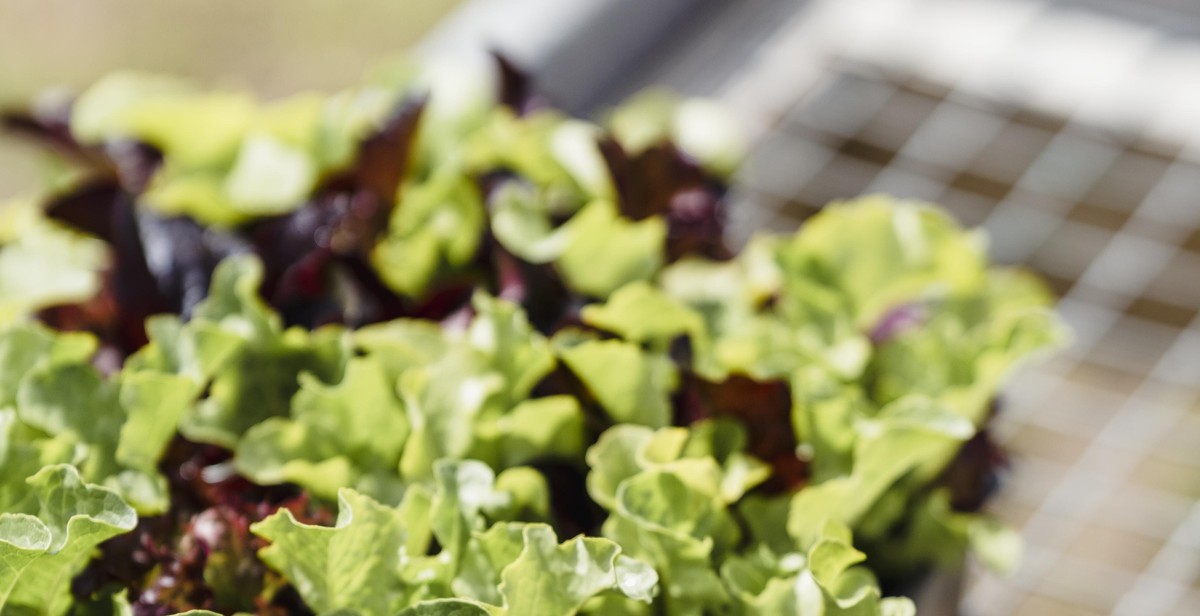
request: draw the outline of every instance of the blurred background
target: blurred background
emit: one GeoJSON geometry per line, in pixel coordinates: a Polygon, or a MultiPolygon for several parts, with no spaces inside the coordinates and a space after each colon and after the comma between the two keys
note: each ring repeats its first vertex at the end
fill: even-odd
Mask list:
{"type": "MultiPolygon", "coordinates": [[[[340,0],[336,3],[322,0],[207,0],[203,2],[161,2],[153,0],[0,0],[0,107],[20,106],[49,89],[80,90],[117,68],[156,71],[195,78],[202,83],[251,90],[269,98],[311,90],[329,91],[356,83],[366,67],[411,46],[457,3],[444,0],[340,0]]],[[[0,134],[0,199],[34,191],[41,185],[37,150],[0,134]]]]}
{"type": "MultiPolygon", "coordinates": [[[[724,100],[745,123],[753,147],[736,185],[731,234],[739,242],[755,229],[790,230],[831,199],[881,192],[942,203],[965,224],[987,228],[996,261],[1034,267],[1054,286],[1077,339],[1070,351],[1022,373],[1012,384],[994,433],[1011,451],[1011,474],[991,508],[1025,535],[1028,549],[1021,570],[1005,580],[971,568],[957,612],[968,616],[1116,614],[1138,616],[1200,614],[1200,193],[1200,6],[1191,0],[808,0],[655,0],[464,0],[460,1],[276,0],[167,3],[150,0],[0,0],[0,103],[13,105],[48,87],[82,87],[115,67],[162,70],[257,90],[265,96],[352,84],[372,61],[415,45],[424,54],[464,48],[497,48],[531,71],[553,102],[586,115],[651,84],[724,100]]],[[[0,140],[0,198],[31,191],[39,184],[33,151],[0,140]]]]}

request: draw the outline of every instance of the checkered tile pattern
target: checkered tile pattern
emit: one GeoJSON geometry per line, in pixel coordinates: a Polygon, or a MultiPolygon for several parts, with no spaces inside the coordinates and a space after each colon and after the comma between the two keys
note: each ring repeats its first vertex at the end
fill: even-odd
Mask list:
{"type": "Polygon", "coordinates": [[[941,203],[965,224],[988,230],[997,262],[1026,265],[1040,272],[1061,296],[1060,309],[1077,334],[1074,345],[1063,354],[1022,372],[1010,385],[996,434],[1012,453],[1011,473],[990,509],[1023,532],[1028,546],[1022,568],[1007,580],[972,567],[960,612],[970,616],[1119,614],[1133,616],[1200,615],[1200,295],[1200,159],[1175,143],[1034,111],[1030,107],[964,92],[916,74],[843,59],[834,61],[761,133],[739,182],[739,228],[790,229],[830,200],[877,192],[941,203]]]}

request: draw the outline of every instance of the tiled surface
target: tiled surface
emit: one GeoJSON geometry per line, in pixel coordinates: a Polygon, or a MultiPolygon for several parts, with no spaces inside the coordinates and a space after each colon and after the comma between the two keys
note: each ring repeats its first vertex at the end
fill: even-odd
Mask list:
{"type": "Polygon", "coordinates": [[[1002,262],[1027,265],[1042,273],[1062,297],[1062,310],[1078,338],[1070,351],[1023,372],[1011,385],[996,434],[1012,452],[1012,470],[993,510],[1023,531],[1028,545],[1022,569],[1008,579],[973,569],[960,612],[971,616],[1105,614],[1200,614],[1200,273],[1200,165],[1167,140],[1154,140],[958,91],[930,79],[862,63],[835,60],[762,135],[739,182],[744,207],[753,210],[745,225],[789,229],[828,201],[876,191],[945,204],[964,224],[984,226],[991,234],[993,257],[1002,262]]]}

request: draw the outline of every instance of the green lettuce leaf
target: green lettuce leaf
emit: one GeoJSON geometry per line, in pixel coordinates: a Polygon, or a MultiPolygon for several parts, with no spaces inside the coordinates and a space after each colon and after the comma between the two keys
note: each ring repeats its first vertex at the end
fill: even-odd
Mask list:
{"type": "Polygon", "coordinates": [[[386,236],[374,249],[371,256],[373,263],[385,282],[398,293],[416,296],[422,293],[441,269],[458,267],[467,263],[474,255],[481,239],[485,216],[481,197],[471,178],[447,167],[423,182],[401,187],[398,206],[393,211],[386,236]]]}
{"type": "Polygon", "coordinates": [[[598,538],[577,537],[559,545],[552,529],[543,525],[529,525],[523,530],[524,549],[514,562],[504,569],[502,591],[508,612],[515,614],[551,613],[568,615],[577,612],[589,598],[601,592],[613,590],[633,599],[650,603],[658,579],[655,571],[643,563],[623,555],[617,544],[598,538]]]}
{"type": "Polygon", "coordinates": [[[595,200],[584,206],[562,225],[554,226],[553,219],[556,211],[545,195],[515,182],[508,182],[493,197],[492,226],[498,240],[507,250],[531,263],[554,263],[566,284],[574,291],[602,299],[626,283],[650,279],[663,265],[667,224],[658,216],[639,221],[625,220],[611,200],[595,200]]]}
{"type": "Polygon", "coordinates": [[[364,326],[352,333],[353,342],[355,346],[379,360],[388,373],[389,379],[395,380],[408,369],[431,364],[447,353],[451,342],[437,323],[413,319],[398,319],[392,321],[364,326]]]}
{"type": "Polygon", "coordinates": [[[16,201],[11,203],[0,203],[0,326],[28,318],[40,308],[85,301],[100,291],[101,273],[107,266],[110,257],[103,242],[68,229],[46,218],[39,207],[30,201],[16,201]]]}
{"type": "MultiPolygon", "coordinates": [[[[242,434],[255,425],[269,418],[287,416],[292,395],[299,389],[299,374],[308,372],[325,382],[336,382],[342,373],[349,351],[349,339],[339,328],[327,327],[310,332],[295,328],[283,330],[280,317],[269,309],[258,296],[257,290],[262,278],[262,264],[253,257],[235,256],[221,262],[214,273],[210,295],[196,307],[192,320],[183,328],[198,331],[220,330],[225,336],[207,335],[193,343],[193,349],[205,352],[204,364],[210,364],[217,350],[225,361],[207,367],[213,371],[209,385],[209,395],[184,416],[180,429],[190,439],[233,448],[242,434]],[[236,336],[235,349],[228,349],[229,335],[236,336]]],[[[177,363],[181,371],[189,366],[177,363]]]]}
{"type": "Polygon", "coordinates": [[[519,403],[506,413],[492,421],[478,423],[476,430],[477,442],[473,450],[473,454],[499,468],[508,468],[547,458],[579,459],[585,447],[584,415],[579,403],[574,397],[562,395],[527,400],[519,403]]]}
{"type": "Polygon", "coordinates": [[[676,336],[689,335],[697,353],[707,353],[707,332],[704,321],[698,312],[675,300],[660,289],[644,281],[637,281],[624,286],[614,292],[605,304],[589,304],[581,310],[581,317],[586,324],[615,333],[626,340],[643,344],[654,343],[657,348],[665,348],[676,336]]]}
{"type": "Polygon", "coordinates": [[[597,200],[584,207],[564,225],[564,232],[570,235],[570,240],[556,264],[568,287],[585,295],[604,298],[621,286],[634,281],[650,279],[662,266],[665,258],[666,224],[660,217],[651,217],[637,222],[624,219],[611,201],[597,200]]]}
{"type": "Polygon", "coordinates": [[[664,601],[672,613],[693,613],[702,608],[711,609],[729,602],[727,592],[717,576],[715,567],[720,561],[721,553],[732,548],[738,540],[737,526],[717,499],[696,489],[676,473],[660,470],[649,470],[622,481],[616,497],[616,508],[603,526],[603,535],[619,544],[630,555],[651,564],[660,575],[664,601]]]}
{"type": "MultiPolygon", "coordinates": [[[[170,439],[174,437],[178,421],[191,406],[198,390],[190,379],[171,375],[127,369],[111,379],[102,379],[94,367],[78,359],[71,361],[49,361],[45,360],[24,374],[16,397],[15,422],[11,424],[7,440],[13,456],[32,456],[39,464],[73,463],[85,479],[114,489],[140,512],[148,514],[164,512],[168,505],[165,479],[158,473],[157,464],[170,439]]],[[[7,490],[38,467],[29,462],[17,462],[7,490]]]]}
{"type": "Polygon", "coordinates": [[[896,401],[881,409],[875,418],[860,420],[855,425],[856,435],[850,472],[801,489],[792,498],[787,526],[789,532],[801,546],[810,546],[830,520],[853,525],[863,517],[891,485],[907,472],[941,455],[944,446],[962,442],[974,434],[975,428],[969,421],[929,399],[914,395],[896,401]]]}
{"type": "Polygon", "coordinates": [[[171,439],[175,436],[179,421],[194,402],[198,392],[193,382],[185,377],[161,373],[131,371],[120,378],[119,401],[127,416],[119,431],[115,459],[121,465],[147,473],[155,473],[158,462],[171,439]]]}
{"type": "Polygon", "coordinates": [[[399,466],[404,477],[426,477],[437,459],[481,458],[502,468],[541,455],[577,456],[581,451],[582,414],[577,405],[560,398],[546,401],[527,400],[535,385],[553,369],[556,362],[548,341],[531,327],[523,311],[510,302],[477,293],[473,300],[476,316],[463,336],[447,334],[443,355],[425,365],[414,366],[400,375],[400,388],[413,430],[399,466]],[[548,450],[522,450],[526,443],[549,444],[548,438],[564,438],[548,450]]]}
{"type": "Polygon", "coordinates": [[[893,543],[890,550],[882,554],[875,565],[882,571],[898,571],[911,567],[913,563],[929,563],[943,569],[953,570],[962,566],[965,555],[970,552],[989,568],[1003,575],[1011,574],[1019,563],[1022,555],[1022,542],[1016,531],[986,513],[956,511],[952,509],[948,491],[940,488],[925,496],[917,503],[910,522],[911,528],[902,541],[893,543]]]}
{"type": "Polygon", "coordinates": [[[534,386],[554,368],[556,362],[549,342],[531,326],[523,310],[514,303],[479,293],[474,296],[472,302],[476,315],[467,332],[468,340],[472,348],[486,360],[490,368],[501,376],[504,382],[500,404],[508,408],[527,399],[534,386]]]}
{"type": "Polygon", "coordinates": [[[286,213],[303,204],[322,175],[347,163],[362,137],[385,116],[398,95],[369,87],[330,96],[305,94],[261,105],[246,93],[231,91],[204,92],[186,81],[155,75],[125,72],[102,79],[78,97],[72,108],[71,128],[74,136],[86,145],[126,139],[148,143],[163,153],[163,161],[138,203],[172,215],[187,215],[212,225],[233,226],[254,217],[286,213]]]}
{"type": "Polygon", "coordinates": [[[794,371],[817,364],[843,379],[860,378],[870,357],[870,342],[846,314],[844,303],[830,290],[800,276],[786,277],[779,254],[786,245],[778,239],[760,236],[753,239],[736,259],[724,263],[693,258],[681,260],[665,269],[661,276],[663,290],[674,300],[685,305],[703,317],[705,335],[692,334],[694,353],[693,365],[698,374],[711,381],[721,381],[736,373],[762,381],[790,378],[794,371]]]}
{"type": "Polygon", "coordinates": [[[394,614],[408,606],[407,614],[454,613],[525,614],[529,613],[574,614],[597,593],[611,592],[649,603],[658,578],[652,568],[627,556],[613,542],[604,539],[579,537],[560,544],[550,526],[500,521],[488,527],[488,522],[520,495],[505,488],[517,484],[495,476],[487,465],[471,461],[438,463],[431,496],[422,486],[410,486],[399,506],[390,508],[347,488],[339,491],[339,516],[333,528],[299,524],[287,509],[251,526],[252,531],[272,543],[259,556],[295,586],[309,607],[320,614],[346,611],[368,615],[394,614]],[[439,554],[427,556],[433,537],[440,548],[439,554]]]}
{"type": "Polygon", "coordinates": [[[670,392],[676,387],[678,377],[675,367],[665,355],[649,354],[637,345],[618,340],[588,340],[560,351],[560,359],[583,383],[613,420],[620,423],[633,423],[655,427],[666,426],[671,420],[670,392]]]}
{"type": "Polygon", "coordinates": [[[781,255],[785,269],[790,276],[799,275],[836,290],[847,302],[855,322],[862,326],[871,326],[891,307],[932,294],[953,295],[976,290],[982,284],[986,263],[985,245],[982,236],[962,231],[949,216],[927,204],[898,201],[882,196],[870,196],[847,202],[831,204],[809,220],[784,249],[781,255]]]}
{"type": "Polygon", "coordinates": [[[97,345],[95,338],[88,334],[55,332],[38,323],[12,324],[0,329],[0,407],[16,404],[18,390],[24,377],[36,368],[55,363],[79,363],[87,361],[95,352],[97,345]]]}
{"type": "Polygon", "coordinates": [[[403,476],[413,478],[431,476],[435,461],[444,458],[461,459],[466,457],[474,444],[474,436],[469,427],[475,424],[489,399],[500,392],[504,384],[499,375],[486,369],[483,358],[460,346],[453,349],[431,366],[408,370],[401,376],[399,387],[411,428],[411,434],[401,458],[400,471],[403,476]]]}
{"type": "Polygon", "coordinates": [[[770,474],[767,466],[742,452],[746,435],[737,423],[707,420],[685,428],[670,427],[656,430],[636,425],[618,425],[606,431],[586,455],[590,470],[586,485],[592,498],[611,512],[603,527],[603,535],[620,544],[630,555],[650,563],[661,577],[666,605],[670,613],[693,613],[729,603],[730,597],[716,574],[719,566],[739,542],[740,531],[728,507],[770,474]]]}
{"type": "Polygon", "coordinates": [[[403,547],[406,542],[406,521],[399,510],[384,506],[350,489],[343,488],[338,494],[339,514],[335,527],[323,527],[300,524],[286,508],[251,526],[251,531],[273,543],[259,551],[259,557],[267,564],[284,575],[296,588],[308,606],[320,614],[344,610],[373,615],[395,614],[405,605],[405,585],[398,573],[403,547]]]}
{"type": "Polygon", "coordinates": [[[866,555],[853,547],[849,528],[832,522],[822,532],[819,538],[807,552],[790,552],[779,555],[763,550],[732,557],[721,568],[722,580],[728,585],[734,598],[733,613],[750,615],[771,613],[888,616],[916,613],[912,602],[905,598],[881,598],[874,575],[859,564],[866,555]]]}
{"type": "Polygon", "coordinates": [[[505,183],[495,190],[489,200],[491,229],[498,242],[511,253],[530,263],[543,264],[552,262],[562,255],[571,241],[570,228],[563,226],[554,227],[552,219],[555,213],[554,204],[544,192],[539,192],[532,186],[513,181],[505,183]]]}
{"type": "Polygon", "coordinates": [[[236,446],[235,465],[242,474],[260,484],[297,483],[323,498],[334,499],[340,487],[353,487],[385,502],[393,500],[389,495],[399,482],[395,470],[408,434],[408,422],[394,386],[379,361],[371,357],[349,359],[341,382],[330,387],[306,372],[300,375],[300,388],[292,399],[290,417],[272,417],[249,428],[236,446]]]}
{"type": "Polygon", "coordinates": [[[477,536],[491,548],[489,556],[493,563],[508,561],[500,570],[499,605],[486,603],[476,599],[442,599],[421,603],[401,613],[410,616],[465,614],[486,614],[495,616],[525,614],[539,614],[573,616],[592,598],[602,593],[616,593],[633,600],[649,603],[653,598],[658,578],[654,570],[644,563],[624,555],[620,547],[605,539],[580,536],[559,544],[552,528],[541,523],[506,527],[500,540],[492,530],[477,536]],[[513,530],[521,532],[519,542],[513,540],[513,530]]]}
{"type": "Polygon", "coordinates": [[[20,513],[0,513],[0,605],[19,608],[53,616],[64,614],[72,603],[71,580],[89,561],[96,546],[107,539],[132,530],[137,522],[136,512],[112,490],[84,482],[79,473],[70,465],[50,465],[28,479],[28,485],[39,503],[35,515],[20,513]]]}
{"type": "Polygon", "coordinates": [[[306,152],[294,148],[270,135],[259,133],[252,133],[244,137],[236,158],[223,183],[224,192],[237,210],[248,215],[268,215],[284,213],[293,209],[306,198],[316,184],[318,170],[315,163],[306,152]]]}
{"type": "Polygon", "coordinates": [[[480,128],[471,135],[463,149],[463,157],[468,168],[477,173],[497,169],[510,169],[529,181],[555,214],[570,214],[588,200],[600,198],[611,199],[613,195],[612,181],[602,158],[594,128],[582,123],[570,122],[558,112],[540,109],[519,118],[507,107],[493,110],[480,128]]]}
{"type": "Polygon", "coordinates": [[[617,508],[617,491],[624,481],[644,471],[655,470],[673,471],[698,490],[705,492],[726,504],[735,503],[749,490],[768,478],[770,470],[764,463],[743,451],[746,441],[745,430],[736,421],[718,420],[700,420],[687,428],[671,427],[655,430],[635,424],[619,424],[605,431],[587,452],[586,459],[590,470],[587,480],[588,494],[599,504],[608,509],[617,508]]]}
{"type": "Polygon", "coordinates": [[[623,102],[608,114],[606,124],[626,152],[636,155],[650,147],[664,143],[674,143],[677,147],[711,173],[719,177],[727,177],[732,174],[745,156],[746,144],[744,133],[729,110],[715,102],[703,99],[680,99],[665,90],[651,88],[639,93],[623,102]]]}
{"type": "Polygon", "coordinates": [[[1070,336],[1061,321],[1050,309],[1052,298],[1048,289],[1030,273],[1019,270],[997,269],[988,272],[980,293],[925,305],[926,321],[921,327],[902,331],[880,346],[872,365],[877,399],[884,403],[913,391],[936,397],[976,423],[982,422],[986,408],[1009,373],[1030,358],[1065,344],[1070,336]]]}

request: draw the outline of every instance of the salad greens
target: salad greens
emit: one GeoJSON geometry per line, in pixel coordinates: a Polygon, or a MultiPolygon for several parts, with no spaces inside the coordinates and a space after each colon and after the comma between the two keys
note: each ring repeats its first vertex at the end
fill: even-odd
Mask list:
{"type": "Polygon", "coordinates": [[[735,254],[722,241],[726,189],[741,143],[712,104],[647,93],[593,125],[550,110],[504,60],[498,77],[401,63],[376,72],[356,89],[262,104],[240,92],[208,92],[179,79],[122,73],[103,80],[63,109],[9,115],[7,123],[61,151],[76,170],[58,189],[0,212],[0,614],[112,613],[740,615],[744,614],[909,615],[916,610],[909,599],[884,596],[934,566],[957,567],[969,551],[1001,571],[1014,566],[1021,545],[1013,532],[979,511],[998,459],[985,431],[1004,378],[1030,357],[1064,343],[1066,333],[1041,282],[1023,271],[989,267],[983,235],[962,229],[936,206],[873,196],[827,206],[791,237],[760,235],[735,254]]]}

